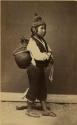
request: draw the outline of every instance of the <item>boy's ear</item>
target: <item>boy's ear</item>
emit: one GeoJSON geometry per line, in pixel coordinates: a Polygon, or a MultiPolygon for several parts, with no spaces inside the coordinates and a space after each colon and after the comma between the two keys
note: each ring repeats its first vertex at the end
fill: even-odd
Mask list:
{"type": "Polygon", "coordinates": [[[37,31],[35,27],[32,27],[31,29],[32,33],[36,33],[37,31]]]}

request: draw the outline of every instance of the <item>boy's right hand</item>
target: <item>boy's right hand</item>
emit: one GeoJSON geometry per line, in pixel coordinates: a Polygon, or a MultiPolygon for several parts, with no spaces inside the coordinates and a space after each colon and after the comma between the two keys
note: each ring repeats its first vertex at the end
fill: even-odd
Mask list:
{"type": "Polygon", "coordinates": [[[46,54],[45,58],[48,60],[50,58],[51,54],[49,51],[48,53],[44,53],[46,54]]]}
{"type": "Polygon", "coordinates": [[[50,58],[51,54],[50,52],[47,53],[48,57],[47,60],[50,58]]]}
{"type": "Polygon", "coordinates": [[[49,51],[47,54],[50,58],[51,54],[49,51]]]}

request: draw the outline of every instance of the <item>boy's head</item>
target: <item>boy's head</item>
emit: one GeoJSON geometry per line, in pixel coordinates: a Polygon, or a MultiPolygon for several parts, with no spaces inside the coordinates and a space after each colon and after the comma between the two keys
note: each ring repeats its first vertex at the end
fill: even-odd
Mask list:
{"type": "Polygon", "coordinates": [[[44,37],[46,33],[46,24],[43,20],[42,17],[41,17],[36,14],[35,14],[32,26],[31,30],[33,35],[35,35],[35,34],[41,37],[44,37]]]}

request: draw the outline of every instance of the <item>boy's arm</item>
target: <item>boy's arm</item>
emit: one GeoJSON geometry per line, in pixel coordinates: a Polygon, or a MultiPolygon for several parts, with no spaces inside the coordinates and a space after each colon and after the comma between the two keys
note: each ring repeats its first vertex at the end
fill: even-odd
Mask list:
{"type": "Polygon", "coordinates": [[[50,56],[50,53],[49,55],[45,52],[42,53],[42,51],[41,53],[37,45],[34,40],[31,39],[28,44],[27,49],[28,50],[29,50],[34,59],[44,61],[44,60],[48,60],[50,56]]]}

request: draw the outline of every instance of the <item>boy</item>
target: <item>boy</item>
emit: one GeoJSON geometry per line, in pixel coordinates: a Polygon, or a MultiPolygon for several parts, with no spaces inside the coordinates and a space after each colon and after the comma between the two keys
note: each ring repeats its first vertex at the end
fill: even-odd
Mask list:
{"type": "Polygon", "coordinates": [[[45,80],[45,74],[44,69],[47,67],[51,60],[52,54],[51,50],[44,39],[44,37],[46,33],[46,24],[43,20],[42,17],[41,17],[36,14],[35,15],[31,29],[32,34],[27,47],[27,50],[30,51],[31,56],[32,58],[31,65],[28,67],[27,72],[29,80],[29,87],[28,91],[26,95],[28,107],[27,114],[30,116],[34,116],[38,117],[39,115],[35,113],[35,115],[32,111],[32,105],[33,105],[35,100],[37,99],[40,100],[40,101],[43,111],[42,115],[51,116],[53,116],[54,118],[55,114],[54,113],[49,111],[47,108],[46,104],[47,92],[47,88],[45,80]]]}

